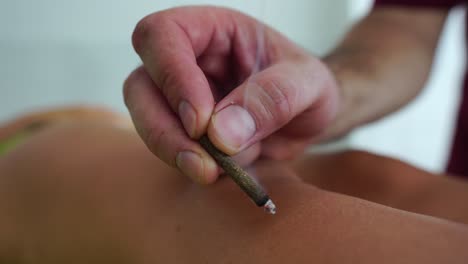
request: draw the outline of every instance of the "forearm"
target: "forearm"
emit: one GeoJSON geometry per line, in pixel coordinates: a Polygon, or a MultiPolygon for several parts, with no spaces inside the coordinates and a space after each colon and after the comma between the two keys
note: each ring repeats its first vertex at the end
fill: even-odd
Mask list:
{"type": "Polygon", "coordinates": [[[439,35],[444,23],[448,10],[438,9],[382,8],[378,8],[371,12],[368,16],[355,26],[334,51],[324,58],[325,63],[329,66],[335,76],[341,92],[341,108],[332,126],[325,132],[324,140],[343,135],[356,127],[378,119],[398,109],[415,97],[424,85],[428,76],[439,35]]]}

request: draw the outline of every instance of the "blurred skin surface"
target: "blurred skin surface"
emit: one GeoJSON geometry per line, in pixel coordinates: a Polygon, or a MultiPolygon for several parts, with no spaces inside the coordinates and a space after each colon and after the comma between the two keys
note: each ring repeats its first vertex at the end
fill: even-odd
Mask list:
{"type": "Polygon", "coordinates": [[[150,150],[163,161],[199,183],[212,183],[217,179],[220,169],[196,141],[205,132],[219,149],[238,158],[246,166],[260,157],[281,160],[291,159],[301,154],[307,145],[332,139],[343,135],[357,127],[380,118],[400,108],[416,96],[422,88],[429,73],[438,38],[447,15],[446,9],[391,7],[377,8],[352,28],[335,50],[322,59],[312,55],[273,29],[250,17],[234,10],[205,6],[194,6],[170,9],[150,14],[139,22],[133,34],[133,46],[144,64],[130,74],[124,86],[124,98],[138,132],[150,150]]]}
{"type": "Polygon", "coordinates": [[[465,263],[467,258],[466,246],[468,242],[468,216],[465,202],[468,196],[466,183],[428,173],[394,160],[356,151],[314,156],[307,155],[290,162],[257,161],[250,170],[266,188],[278,207],[278,214],[272,217],[255,206],[228,177],[221,177],[214,185],[202,186],[194,183],[152,155],[133,130],[117,126],[107,118],[100,121],[88,119],[51,125],[33,136],[7,155],[0,157],[0,263],[293,263],[397,263],[401,262],[424,263],[465,263]]]}

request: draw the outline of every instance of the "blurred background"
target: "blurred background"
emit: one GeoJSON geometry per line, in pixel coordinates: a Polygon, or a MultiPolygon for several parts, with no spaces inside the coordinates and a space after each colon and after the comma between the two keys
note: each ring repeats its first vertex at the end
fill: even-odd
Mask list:
{"type": "MultiPolygon", "coordinates": [[[[122,98],[122,83],[129,72],[141,63],[132,48],[130,38],[134,27],[141,18],[150,13],[171,7],[192,4],[213,4],[235,8],[247,13],[271,25],[315,54],[322,55],[331,50],[351,25],[369,10],[373,0],[229,0],[193,1],[185,0],[82,0],[78,1],[64,0],[17,0],[0,2],[0,122],[9,119],[20,113],[42,108],[70,104],[94,104],[105,105],[120,112],[127,113],[122,98]]],[[[358,130],[339,142],[338,147],[350,147],[368,150],[399,158],[418,166],[433,171],[439,171],[444,169],[450,147],[464,64],[464,9],[454,9],[451,14],[443,34],[433,69],[433,74],[424,91],[412,104],[383,120],[358,130]]]]}

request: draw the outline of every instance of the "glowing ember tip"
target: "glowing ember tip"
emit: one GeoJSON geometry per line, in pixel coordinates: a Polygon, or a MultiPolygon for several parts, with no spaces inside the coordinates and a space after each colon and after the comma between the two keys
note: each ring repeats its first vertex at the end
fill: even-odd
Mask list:
{"type": "Polygon", "coordinates": [[[265,211],[273,215],[276,214],[276,207],[274,203],[273,203],[271,199],[267,201],[263,207],[264,207],[265,211]]]}

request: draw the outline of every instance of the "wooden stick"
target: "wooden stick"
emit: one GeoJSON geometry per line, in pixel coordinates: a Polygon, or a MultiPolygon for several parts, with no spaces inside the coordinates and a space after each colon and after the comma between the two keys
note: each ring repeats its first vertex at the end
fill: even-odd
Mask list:
{"type": "Polygon", "coordinates": [[[207,135],[203,135],[199,141],[203,148],[215,159],[218,164],[249,197],[254,201],[256,205],[260,207],[264,207],[266,211],[274,215],[276,211],[276,207],[263,188],[260,184],[259,184],[240,167],[232,158],[215,147],[209,139],[207,135]]]}

